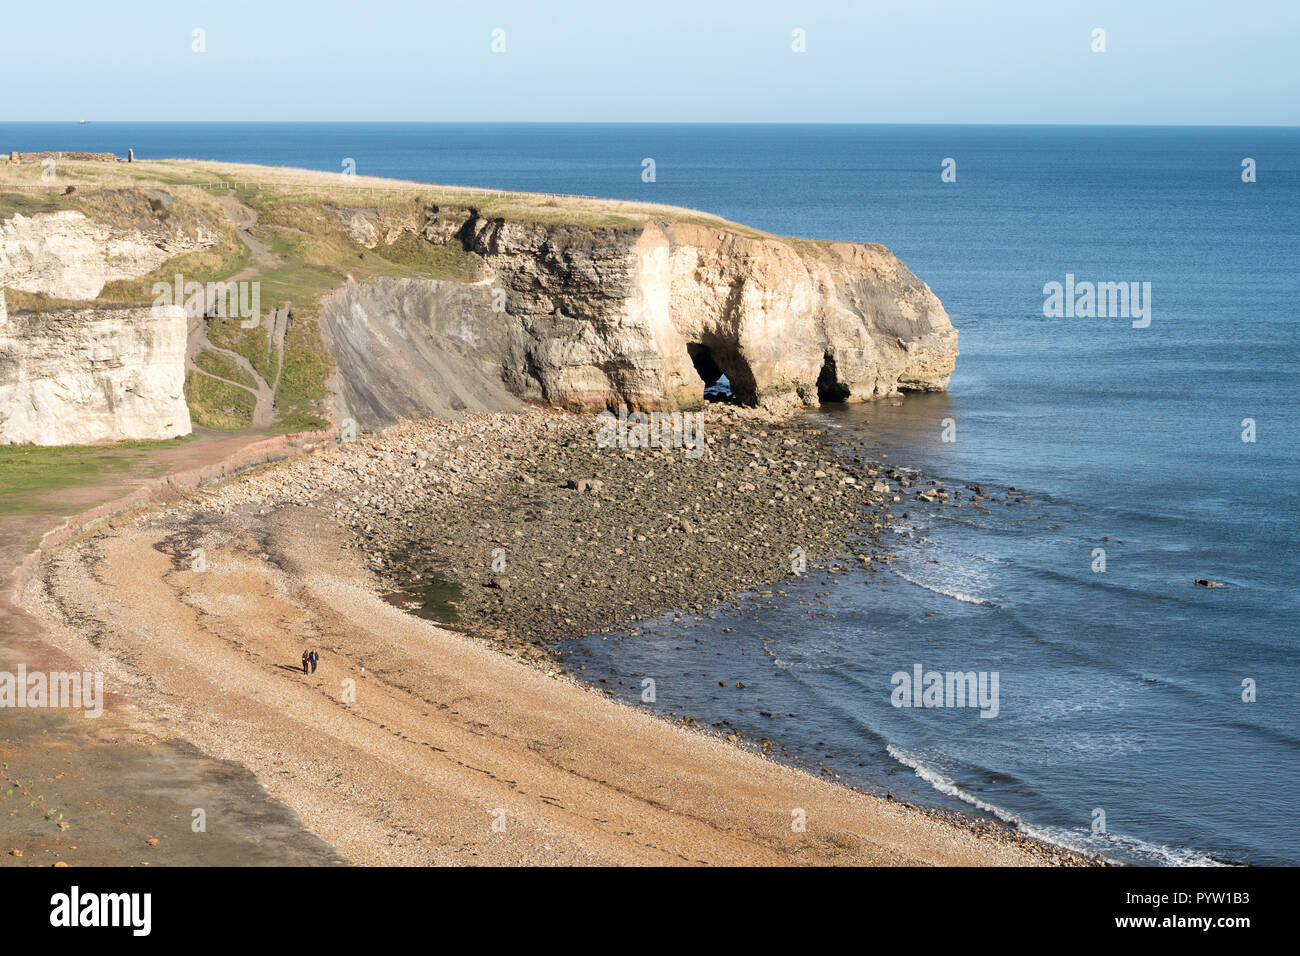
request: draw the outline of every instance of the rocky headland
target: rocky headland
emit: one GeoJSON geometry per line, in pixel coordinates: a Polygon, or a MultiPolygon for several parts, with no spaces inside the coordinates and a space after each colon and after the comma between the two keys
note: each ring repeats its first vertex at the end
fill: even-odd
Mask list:
{"type": "MultiPolygon", "coordinates": [[[[822,401],[854,401],[945,387],[956,360],[957,335],[935,295],[883,246],[789,240],[657,215],[635,228],[568,226],[487,218],[478,211],[433,207],[415,225],[427,242],[452,243],[482,262],[482,277],[473,283],[381,278],[350,286],[322,303],[323,322],[338,369],[342,413],[367,426],[388,424],[411,412],[412,400],[429,391],[420,410],[427,413],[508,404],[511,398],[572,410],[699,408],[706,388],[724,374],[738,403],[769,408],[815,406],[822,401]],[[381,368],[398,372],[384,379],[381,368]]],[[[378,245],[397,227],[358,210],[346,221],[356,239],[378,245]]]]}
{"type": "Polygon", "coordinates": [[[352,421],[363,431],[412,417],[510,409],[528,403],[577,411],[695,409],[724,374],[738,403],[772,410],[946,388],[957,354],[957,334],[933,292],[883,246],[777,237],[695,211],[648,204],[488,193],[382,180],[344,186],[324,174],[200,163],[113,164],[69,161],[59,167],[68,187],[46,185],[36,164],[0,167],[0,287],[10,289],[9,312],[33,315],[10,325],[0,380],[21,401],[62,388],[103,394],[98,425],[81,427],[78,418],[95,412],[76,400],[59,410],[68,420],[61,432],[28,428],[21,417],[4,426],[0,438],[13,444],[157,437],[139,424],[155,401],[159,418],[176,422],[174,387],[164,401],[132,391],[129,372],[145,382],[182,378],[195,422],[228,429],[273,421],[282,429],[352,421]],[[134,306],[140,341],[174,339],[175,316],[164,307],[187,307],[187,354],[100,341],[105,312],[134,306]],[[239,284],[241,308],[258,292],[259,314],[231,314],[219,287],[239,284]],[[99,349],[108,348],[125,369],[121,380],[96,377],[99,349]],[[63,364],[23,364],[23,353],[55,355],[63,350],[63,364]],[[105,414],[125,404],[135,410],[119,416],[105,414]],[[68,350],[70,332],[86,331],[68,350]]]}

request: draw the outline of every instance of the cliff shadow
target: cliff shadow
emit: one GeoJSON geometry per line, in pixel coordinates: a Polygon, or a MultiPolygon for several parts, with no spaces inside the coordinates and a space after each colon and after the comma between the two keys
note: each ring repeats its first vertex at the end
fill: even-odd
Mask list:
{"type": "Polygon", "coordinates": [[[708,401],[747,405],[755,405],[757,397],[754,377],[748,366],[734,349],[714,349],[702,343],[687,343],[688,354],[697,373],[703,382],[703,400],[708,401]]]}
{"type": "Polygon", "coordinates": [[[846,402],[851,393],[851,388],[840,379],[835,359],[833,353],[828,350],[825,355],[824,362],[818,377],[816,384],[817,397],[819,404],[836,403],[846,402]]]}

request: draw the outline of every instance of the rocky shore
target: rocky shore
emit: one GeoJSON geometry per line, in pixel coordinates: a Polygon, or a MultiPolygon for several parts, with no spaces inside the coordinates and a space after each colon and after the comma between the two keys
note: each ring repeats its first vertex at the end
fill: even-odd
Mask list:
{"type": "Polygon", "coordinates": [[[908,509],[1028,504],[1030,498],[1013,487],[1002,501],[978,487],[950,488],[936,479],[867,459],[845,440],[833,445],[811,417],[713,403],[697,416],[698,447],[673,446],[671,438],[640,445],[611,419],[541,410],[410,421],[271,470],[254,472],[209,494],[207,507],[220,512],[290,505],[322,510],[344,527],[394,604],[528,658],[564,656],[564,640],[599,631],[627,631],[639,621],[673,610],[678,618],[702,613],[756,588],[773,588],[815,569],[833,576],[853,566],[874,574],[891,560],[892,530],[908,521],[908,509]]]}
{"type": "Polygon", "coordinates": [[[714,404],[700,414],[702,447],[632,447],[633,441],[601,441],[602,419],[542,411],[406,423],[264,474],[252,475],[213,494],[210,504],[219,509],[283,503],[323,508],[352,532],[353,546],[365,552],[367,562],[403,606],[530,656],[563,653],[563,638],[621,627],[669,609],[697,614],[746,590],[786,580],[813,567],[842,571],[850,562],[870,569],[890,560],[887,534],[909,503],[960,503],[976,494],[883,466],[828,444],[821,430],[802,417],[714,404]]]}

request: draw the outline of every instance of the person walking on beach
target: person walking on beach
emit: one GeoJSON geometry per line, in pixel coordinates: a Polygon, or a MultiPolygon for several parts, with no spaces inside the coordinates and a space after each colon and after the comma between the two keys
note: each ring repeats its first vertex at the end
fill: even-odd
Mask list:
{"type": "Polygon", "coordinates": [[[305,674],[309,673],[309,668],[311,661],[311,651],[306,649],[305,649],[302,656],[302,665],[303,673],[305,674]]]}
{"type": "Polygon", "coordinates": [[[316,650],[312,650],[309,656],[311,671],[314,675],[319,660],[319,656],[316,650]]]}

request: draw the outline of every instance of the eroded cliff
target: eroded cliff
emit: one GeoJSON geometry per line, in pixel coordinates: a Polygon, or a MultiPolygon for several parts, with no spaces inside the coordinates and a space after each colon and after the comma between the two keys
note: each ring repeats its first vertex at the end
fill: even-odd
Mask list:
{"type": "Polygon", "coordinates": [[[0,443],[79,444],[138,439],[166,439],[190,433],[191,421],[184,393],[187,328],[186,311],[170,304],[147,304],[147,287],[129,290],[133,301],[99,298],[109,283],[121,285],[159,275],[165,265],[181,272],[185,254],[211,248],[224,241],[212,209],[175,201],[171,193],[163,189],[113,188],[77,193],[75,187],[45,195],[4,196],[0,207],[16,201],[25,209],[0,220],[0,297],[7,286],[18,300],[29,298],[36,307],[0,309],[0,443]]]}
{"type": "MultiPolygon", "coordinates": [[[[145,276],[179,254],[216,245],[218,237],[204,221],[183,224],[167,215],[168,198],[153,198],[139,192],[113,192],[111,209],[103,200],[91,208],[92,216],[78,209],[63,209],[29,215],[18,213],[0,223],[0,276],[9,288],[63,299],[88,300],[99,296],[106,283],[145,276]],[[142,210],[130,207],[143,204],[142,210]]],[[[154,197],[167,197],[159,191],[154,197]]]]}
{"type": "Polygon", "coordinates": [[[187,318],[181,307],[134,307],[105,309],[68,309],[0,314],[0,443],[30,443],[40,445],[86,444],[127,439],[167,439],[190,433],[191,421],[183,392],[187,318]]]}
{"type": "Polygon", "coordinates": [[[353,419],[365,429],[412,417],[509,408],[523,401],[578,410],[692,408],[702,404],[706,388],[725,376],[736,401],[773,407],[857,400],[946,387],[957,353],[957,335],[935,294],[883,246],[774,237],[700,212],[642,203],[506,193],[377,180],[344,185],[325,173],[188,162],[162,164],[62,164],[60,175],[77,181],[61,190],[36,184],[36,169],[0,169],[15,191],[0,194],[0,279],[23,309],[10,324],[0,382],[7,404],[2,441],[55,441],[153,437],[183,427],[172,383],[186,368],[184,349],[170,349],[171,318],[147,331],[148,303],[156,282],[237,280],[261,292],[262,316],[282,316],[275,322],[191,315],[188,397],[198,418],[217,428],[254,427],[259,420],[285,430],[353,419]],[[265,382],[270,408],[249,416],[245,364],[265,382]],[[44,414],[66,414],[68,421],[43,422],[44,414]],[[150,413],[140,395],[159,402],[150,413]]]}
{"type": "MultiPolygon", "coordinates": [[[[771,406],[861,400],[913,390],[945,389],[957,356],[957,335],[937,297],[883,246],[782,239],[670,218],[649,218],[641,228],[593,228],[488,219],[475,213],[431,208],[421,231],[430,243],[456,243],[482,259],[487,275],[476,284],[429,280],[369,279],[325,300],[321,314],[336,362],[339,414],[370,426],[418,413],[412,403],[433,413],[470,405],[490,393],[495,408],[509,396],[575,410],[691,408],[701,404],[705,387],[725,373],[737,401],[771,406]]],[[[374,249],[398,228],[393,221],[349,211],[344,222],[354,238],[374,249]]]]}

